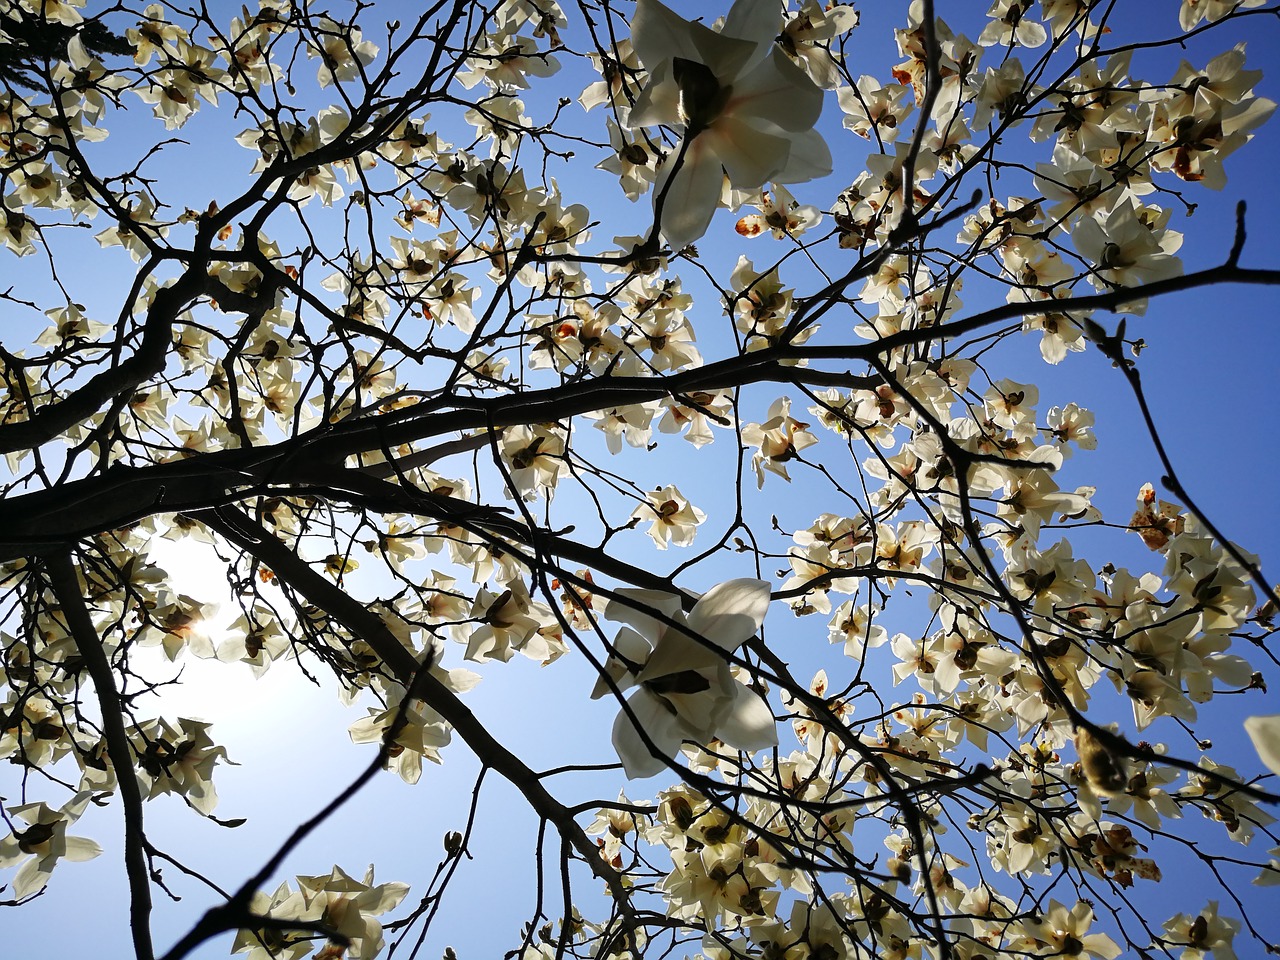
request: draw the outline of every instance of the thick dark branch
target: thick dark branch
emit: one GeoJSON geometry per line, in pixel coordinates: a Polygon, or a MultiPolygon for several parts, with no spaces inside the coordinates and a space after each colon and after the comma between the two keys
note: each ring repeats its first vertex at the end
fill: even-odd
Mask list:
{"type": "MultiPolygon", "coordinates": [[[[231,507],[197,513],[196,518],[271,568],[278,579],[294,589],[371,647],[402,684],[408,685],[420,668],[416,656],[395,637],[380,616],[317,572],[252,517],[231,507]]],[[[574,819],[572,813],[548,792],[537,774],[493,736],[487,728],[441,680],[423,670],[416,685],[416,696],[447,721],[483,763],[508,780],[544,820],[552,824],[607,887],[619,909],[628,917],[632,913],[627,889],[619,873],[603,860],[596,845],[574,819]]]]}
{"type": "Polygon", "coordinates": [[[1227,264],[1135,287],[1119,288],[1108,292],[1068,298],[1007,303],[963,319],[932,327],[905,329],[869,344],[860,344],[826,347],[793,347],[779,352],[785,357],[812,360],[838,360],[861,359],[869,361],[899,348],[963,336],[1008,319],[1051,313],[1077,318],[1096,310],[1116,311],[1124,305],[1141,299],[1219,284],[1280,285],[1280,270],[1247,269],[1227,264]]]}
{"type": "MultiPolygon", "coordinates": [[[[658,400],[667,396],[726,389],[758,382],[806,383],[812,372],[784,364],[786,360],[860,360],[871,363],[892,349],[963,335],[1008,319],[1052,310],[1070,315],[1101,309],[1111,310],[1136,299],[1223,283],[1280,285],[1280,270],[1256,270],[1225,265],[1146,285],[1071,299],[1007,304],[938,327],[906,330],[870,343],[828,347],[786,346],[738,356],[665,377],[608,377],[491,398],[444,398],[379,416],[361,418],[271,446],[223,451],[184,461],[137,468],[119,467],[105,475],[9,499],[0,506],[0,562],[37,553],[159,513],[189,512],[240,499],[279,485],[314,485],[315,466],[336,464],[353,455],[461,432],[561,420],[610,407],[658,400]]],[[[848,377],[849,387],[871,387],[873,378],[848,377]]]]}
{"type": "MultiPolygon", "coordinates": [[[[665,377],[615,377],[489,398],[448,398],[451,409],[435,412],[447,401],[427,402],[405,411],[355,419],[274,445],[221,451],[189,459],[142,467],[114,467],[107,474],[8,499],[0,504],[0,561],[34,554],[156,514],[190,512],[238,500],[273,487],[311,485],[322,496],[324,484],[316,482],[316,470],[363,452],[390,450],[406,443],[486,428],[488,423],[501,427],[554,421],[609,407],[652,401],[702,391],[716,391],[756,382],[837,382],[849,387],[873,386],[870,380],[846,374],[823,374],[781,364],[770,351],[762,351],[665,377]]],[[[369,472],[386,476],[386,468],[374,465],[369,472]]]]}
{"type": "Polygon", "coordinates": [[[98,373],[63,399],[35,410],[28,420],[0,426],[0,454],[33,449],[53,440],[69,428],[86,420],[117,396],[134,390],[141,384],[163,371],[172,346],[172,323],[185,307],[205,290],[208,283],[200,265],[187,271],[177,283],[157,291],[148,310],[140,346],[137,352],[116,366],[98,373]]]}
{"type": "Polygon", "coordinates": [[[130,893],[130,923],[137,960],[152,960],[154,954],[150,926],[152,902],[145,851],[146,843],[143,827],[142,797],[135,770],[134,755],[125,726],[121,701],[111,667],[84,601],[76,570],[68,551],[47,556],[45,563],[54,594],[66,619],[70,634],[92,680],[102,716],[102,727],[109,757],[114,769],[124,811],[124,857],[130,893]]]}

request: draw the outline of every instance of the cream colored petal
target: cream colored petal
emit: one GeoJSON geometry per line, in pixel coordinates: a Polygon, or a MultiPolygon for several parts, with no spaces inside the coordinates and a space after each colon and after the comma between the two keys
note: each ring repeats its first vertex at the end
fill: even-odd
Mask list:
{"type": "Polygon", "coordinates": [[[721,32],[723,36],[737,38],[750,42],[756,47],[749,60],[744,63],[741,72],[749,71],[759,60],[768,55],[781,28],[778,3],[774,0],[737,0],[730,9],[721,32]]]}
{"type": "Polygon", "coordinates": [[[689,632],[669,630],[662,636],[637,680],[644,682],[691,671],[718,671],[724,673],[719,683],[724,691],[732,689],[727,664],[714,647],[731,653],[758,631],[769,605],[769,585],[762,580],[729,580],[713,587],[695,605],[689,615],[689,632]]]}
{"type": "Polygon", "coordinates": [[[725,169],[733,186],[738,189],[749,189],[758,187],[778,176],[787,166],[791,149],[790,135],[780,130],[769,132],[738,116],[724,115],[697,138],[725,169]]]}
{"type": "MultiPolygon", "coordinates": [[[[360,911],[366,914],[379,915],[395,908],[404,898],[410,889],[407,884],[400,882],[387,882],[365,891],[355,898],[355,902],[360,911]]],[[[370,876],[365,882],[372,882],[370,876]]]]}
{"type": "Polygon", "coordinates": [[[32,857],[24,862],[15,875],[12,882],[12,893],[15,898],[20,899],[37,892],[46,886],[51,875],[42,868],[43,861],[38,857],[32,857]]]}
{"type": "Polygon", "coordinates": [[[770,56],[733,84],[732,94],[725,109],[737,116],[759,118],[774,124],[790,132],[798,132],[811,129],[818,120],[822,111],[824,95],[803,70],[787,58],[780,49],[775,48],[770,56]]]}
{"type": "Polygon", "coordinates": [[[833,164],[830,150],[824,139],[817,130],[809,130],[792,136],[790,142],[790,151],[785,168],[774,177],[775,183],[792,183],[805,182],[826,176],[832,172],[833,164]]]}
{"type": "Polygon", "coordinates": [[[649,83],[642,89],[627,116],[625,125],[630,129],[659,125],[680,126],[679,101],[679,88],[672,76],[670,61],[663,61],[655,67],[651,73],[649,83]]]}
{"type": "MultiPolygon", "coordinates": [[[[732,694],[712,680],[708,689],[697,693],[683,694],[674,693],[662,696],[676,711],[681,738],[703,743],[713,738],[723,717],[732,705],[732,694]]],[[[732,685],[732,680],[726,668],[725,673],[732,685]]],[[[690,676],[706,678],[701,674],[690,674],[690,676]]]]}
{"type": "Polygon", "coordinates": [[[689,634],[673,629],[664,633],[642,670],[637,677],[637,681],[642,683],[676,674],[694,671],[713,672],[726,663],[720,655],[689,634]]]}
{"type": "MultiPolygon", "coordinates": [[[[612,643],[617,655],[610,655],[605,664],[605,672],[619,690],[627,689],[635,684],[635,675],[627,663],[642,665],[649,658],[651,647],[648,641],[635,630],[624,626],[618,632],[612,643]]],[[[591,699],[599,699],[612,689],[605,677],[601,676],[597,680],[591,694],[591,699]]]]}
{"type": "Polygon", "coordinates": [[[632,46],[640,62],[651,72],[660,63],[675,57],[696,59],[696,49],[693,44],[690,24],[657,0],[637,0],[631,23],[632,29],[632,46]]]}
{"type": "Polygon", "coordinates": [[[1274,773],[1280,774],[1280,714],[1250,717],[1244,721],[1244,726],[1262,762],[1274,773]]]}
{"type": "Polygon", "coordinates": [[[694,242],[706,233],[718,204],[723,177],[720,159],[708,148],[703,135],[690,142],[681,168],[670,180],[669,189],[665,177],[655,190],[655,199],[666,191],[661,220],[661,232],[673,249],[678,250],[694,242]]]}
{"type": "Polygon", "coordinates": [[[653,776],[667,768],[661,757],[672,757],[679,748],[682,737],[675,715],[660,699],[642,689],[633,694],[627,702],[638,723],[653,743],[657,753],[650,749],[639,731],[625,711],[620,711],[615,721],[612,732],[612,742],[629,779],[639,779],[653,776]]]}
{"type": "Polygon", "coordinates": [[[760,630],[768,609],[770,589],[768,582],[743,577],[717,584],[704,594],[690,612],[688,619],[690,629],[725,650],[731,652],[760,630]]]}
{"type": "Polygon", "coordinates": [[[81,837],[67,836],[65,840],[65,848],[64,857],[69,861],[77,862],[90,860],[102,854],[102,849],[100,845],[91,839],[81,837]]]}
{"type": "Polygon", "coordinates": [[[740,683],[735,683],[735,698],[731,708],[718,724],[715,732],[717,737],[730,746],[745,752],[752,752],[777,746],[778,742],[775,719],[767,703],[759,694],[740,683]]]}
{"type": "Polygon", "coordinates": [[[657,0],[638,0],[632,20],[632,46],[641,62],[651,72],[661,62],[678,57],[704,63],[718,76],[733,78],[755,51],[757,44],[716,33],[702,24],[685,20],[657,0]]]}
{"type": "Polygon", "coordinates": [[[668,619],[678,618],[681,610],[681,602],[679,596],[671,592],[632,588],[622,588],[614,591],[619,599],[609,598],[601,613],[607,620],[627,624],[652,642],[667,629],[666,624],[656,619],[649,611],[653,611],[668,619]]]}

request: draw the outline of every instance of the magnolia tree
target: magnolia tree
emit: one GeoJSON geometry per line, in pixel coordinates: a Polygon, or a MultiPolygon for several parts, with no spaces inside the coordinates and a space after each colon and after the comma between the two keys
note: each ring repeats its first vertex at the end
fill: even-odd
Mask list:
{"type": "Polygon", "coordinates": [[[1225,539],[1162,444],[1139,356],[1181,291],[1212,284],[1276,284],[1280,271],[1242,267],[1248,221],[1242,205],[1223,249],[1185,265],[1173,216],[1220,204],[1232,155],[1272,113],[1240,39],[1275,29],[1278,11],[1255,0],[1193,0],[1156,5],[1080,0],[886,4],[876,10],[765,0],[674,10],[655,0],[510,0],[316,5],[264,0],[254,9],[10,0],[0,3],[0,238],[4,242],[0,542],[4,619],[0,863],[10,917],[74,884],[77,863],[102,852],[78,819],[118,833],[134,954],[178,960],[213,938],[254,959],[418,953],[472,852],[474,822],[446,836],[440,863],[394,880],[330,861],[281,877],[284,862],[380,777],[430,786],[459,754],[511,785],[537,828],[529,910],[503,931],[513,956],[749,958],[1257,957],[1280,937],[1253,885],[1280,883],[1267,767],[1280,773],[1280,723],[1264,702],[1277,598],[1254,555],[1225,539]],[[230,876],[148,831],[162,794],[223,828],[214,787],[234,758],[218,738],[218,718],[188,716],[170,689],[192,658],[320,684],[343,700],[368,769],[298,813],[298,828],[230,876]],[[1128,449],[1095,453],[1094,413],[1069,398],[1047,407],[1037,390],[1061,365],[1106,388],[1155,441],[1135,507],[1107,517],[1095,503],[1128,449]],[[612,722],[611,750],[584,735],[517,750],[475,706],[475,686],[527,659],[547,669],[521,674],[519,708],[612,722]],[[152,936],[176,877],[190,881],[204,916],[176,939],[152,936]],[[174,584],[181,556],[215,558],[227,582],[194,596],[174,584]],[[1155,895],[1175,865],[1198,904],[1184,910],[1155,895]]]}

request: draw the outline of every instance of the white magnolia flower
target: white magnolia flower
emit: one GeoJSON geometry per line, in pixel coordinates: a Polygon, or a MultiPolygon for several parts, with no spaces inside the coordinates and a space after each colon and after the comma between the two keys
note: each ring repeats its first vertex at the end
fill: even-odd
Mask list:
{"type": "Polygon", "coordinates": [[[20,899],[44,889],[59,859],[85,861],[100,855],[102,848],[93,840],[67,835],[67,827],[78,819],[87,807],[92,793],[84,790],[57,811],[40,802],[9,807],[9,824],[13,831],[0,841],[0,868],[21,864],[11,883],[13,896],[20,899]]]}
{"type": "Polygon", "coordinates": [[[1244,726],[1262,762],[1275,773],[1280,774],[1280,714],[1251,717],[1245,720],[1244,726]]]}
{"type": "Polygon", "coordinates": [[[829,148],[814,128],[823,107],[823,91],[775,44],[781,22],[776,0],[736,0],[719,33],[701,24],[684,20],[657,0],[637,0],[631,43],[650,77],[627,118],[631,128],[661,125],[685,129],[681,144],[664,167],[654,198],[665,197],[661,212],[661,231],[673,248],[682,248],[705,234],[721,194],[724,173],[735,189],[755,189],[769,181],[792,184],[826,175],[833,168],[829,148]]]}
{"type": "Polygon", "coordinates": [[[1238,960],[1232,945],[1234,937],[1241,928],[1241,922],[1235,919],[1218,916],[1218,901],[1208,901],[1205,907],[1196,915],[1178,914],[1165,923],[1165,942],[1171,945],[1183,946],[1178,960],[1238,960]]]}
{"type": "Polygon", "coordinates": [[[667,549],[670,542],[680,546],[688,546],[693,542],[697,526],[705,521],[706,514],[687,500],[674,485],[666,485],[646,494],[647,501],[637,506],[632,515],[634,522],[649,521],[651,525],[648,532],[659,549],[667,549]]]}
{"type": "Polygon", "coordinates": [[[1089,958],[1100,958],[1112,960],[1120,955],[1121,949],[1109,936],[1099,933],[1087,933],[1094,920],[1093,910],[1086,902],[1079,902],[1071,909],[1055,900],[1051,900],[1048,912],[1038,921],[1028,925],[1036,942],[1036,947],[1047,952],[1089,958]]]}
{"type": "MultiPolygon", "coordinates": [[[[618,590],[618,594],[689,628],[687,633],[626,604],[610,600],[603,613],[606,618],[627,623],[620,631],[605,671],[620,690],[639,685],[614,723],[612,740],[629,778],[647,778],[667,767],[662,758],[674,755],[685,739],[702,744],[716,738],[737,749],[750,752],[778,745],[773,715],[764,698],[734,678],[724,654],[732,652],[761,628],[769,602],[769,584],[755,579],[737,579],[718,584],[704,595],[686,616],[681,610],[677,596],[648,590],[618,590]]],[[[604,695],[611,687],[602,677],[592,692],[593,699],[604,695]]]]}

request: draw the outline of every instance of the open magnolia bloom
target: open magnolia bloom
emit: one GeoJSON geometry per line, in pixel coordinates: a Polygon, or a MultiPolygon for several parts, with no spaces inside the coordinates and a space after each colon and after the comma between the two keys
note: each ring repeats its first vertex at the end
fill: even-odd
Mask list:
{"type": "Polygon", "coordinates": [[[81,816],[92,798],[92,791],[81,791],[59,810],[54,810],[40,802],[10,807],[6,821],[12,832],[6,837],[0,838],[0,868],[21,864],[11,882],[12,895],[20,900],[45,888],[58,860],[86,861],[102,854],[101,846],[93,840],[66,834],[67,828],[81,816]],[[25,830],[19,826],[25,821],[25,830]]]}
{"type": "MultiPolygon", "coordinates": [[[[641,687],[626,700],[631,714],[621,711],[613,726],[612,740],[629,778],[646,778],[665,769],[662,757],[673,756],[685,739],[702,745],[715,738],[748,753],[778,744],[772,711],[761,696],[734,678],[724,654],[731,653],[760,629],[769,603],[769,584],[755,579],[737,579],[718,584],[706,593],[686,616],[675,595],[647,590],[619,590],[616,594],[636,603],[635,607],[612,599],[605,608],[604,617],[627,624],[618,633],[605,671],[619,689],[641,687]],[[686,633],[637,608],[646,608],[689,628],[686,633]]],[[[603,676],[592,691],[593,700],[607,693],[611,684],[603,676]]]]}
{"type": "Polygon", "coordinates": [[[790,184],[830,174],[833,162],[827,145],[813,128],[822,110],[823,92],[774,42],[780,30],[780,6],[773,0],[736,0],[719,33],[701,24],[682,19],[657,0],[637,0],[631,43],[650,77],[627,117],[629,128],[664,125],[685,130],[681,144],[662,169],[654,198],[666,196],[661,211],[661,232],[675,250],[690,244],[705,233],[720,198],[725,173],[735,189],[756,189],[767,181],[790,184]]]}

